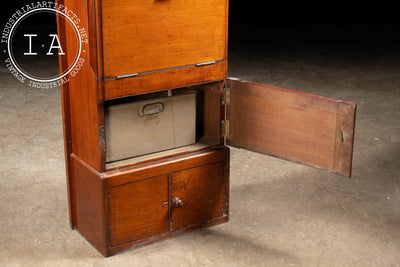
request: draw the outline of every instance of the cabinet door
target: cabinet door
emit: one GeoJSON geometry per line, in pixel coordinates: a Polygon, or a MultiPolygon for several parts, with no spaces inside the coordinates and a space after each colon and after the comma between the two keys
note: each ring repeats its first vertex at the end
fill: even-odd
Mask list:
{"type": "Polygon", "coordinates": [[[103,49],[104,59],[104,73],[106,78],[135,73],[145,73],[151,71],[167,69],[213,61],[225,61],[226,51],[228,2],[224,0],[139,0],[132,1],[119,0],[102,0],[103,49]]]}
{"type": "Polygon", "coordinates": [[[110,236],[111,246],[115,246],[134,241],[150,236],[159,234],[168,231],[168,179],[166,175],[141,181],[127,184],[110,188],[109,193],[110,236]]]}
{"type": "Polygon", "coordinates": [[[227,179],[225,171],[226,162],[220,162],[199,167],[171,174],[171,224],[172,231],[180,228],[203,224],[211,221],[214,219],[227,215],[227,203],[228,195],[227,179]]]}
{"type": "Polygon", "coordinates": [[[329,170],[347,176],[351,176],[351,169],[355,120],[356,104],[351,102],[332,99],[265,85],[248,82],[237,79],[228,79],[228,85],[230,89],[230,102],[228,108],[227,115],[230,122],[230,128],[227,140],[230,145],[244,148],[300,163],[329,170]]]}

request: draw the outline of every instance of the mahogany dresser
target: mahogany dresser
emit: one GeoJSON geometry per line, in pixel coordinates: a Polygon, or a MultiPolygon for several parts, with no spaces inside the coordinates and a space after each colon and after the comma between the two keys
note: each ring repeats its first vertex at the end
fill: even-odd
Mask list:
{"type": "MultiPolygon", "coordinates": [[[[106,257],[119,251],[144,245],[192,230],[227,222],[229,217],[229,149],[226,144],[247,149],[350,176],[352,156],[356,104],[349,102],[326,98],[227,77],[228,4],[228,0],[87,0],[58,0],[58,4],[62,4],[78,16],[81,33],[88,35],[88,42],[82,44],[80,71],[68,75],[69,82],[62,85],[62,102],[70,224],[99,251],[106,257]],[[107,113],[112,107],[149,99],[179,95],[185,89],[195,93],[195,114],[193,118],[194,142],[183,145],[110,161],[107,133],[117,127],[116,133],[122,132],[124,127],[107,120],[107,113]]],[[[60,71],[64,73],[76,56],[76,33],[67,20],[58,19],[58,34],[66,55],[60,57],[60,71]]],[[[161,139],[165,136],[162,129],[156,137],[146,133],[141,138],[131,137],[126,131],[124,138],[113,140],[128,149],[161,139]]],[[[141,107],[148,110],[146,119],[157,124],[165,104],[157,102],[154,106],[141,107]]],[[[147,127],[130,125],[132,136],[139,134],[147,127]]],[[[176,130],[174,137],[179,141],[180,130],[176,130]]],[[[124,121],[124,112],[119,118],[124,121]]]]}

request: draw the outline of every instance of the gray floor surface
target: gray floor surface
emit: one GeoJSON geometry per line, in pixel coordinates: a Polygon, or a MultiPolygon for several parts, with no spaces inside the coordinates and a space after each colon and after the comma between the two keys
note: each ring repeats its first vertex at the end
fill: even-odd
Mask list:
{"type": "Polygon", "coordinates": [[[231,31],[229,53],[229,76],[330,97],[355,101],[358,105],[353,164],[353,175],[351,179],[316,169],[240,149],[231,148],[231,217],[228,223],[177,237],[135,250],[128,251],[105,259],[75,231],[70,230],[68,219],[60,98],[60,89],[35,89],[18,83],[2,65],[0,74],[0,266],[400,266],[400,33],[399,29],[363,29],[349,32],[320,28],[295,30],[291,29],[262,29],[236,28],[231,31]]]}

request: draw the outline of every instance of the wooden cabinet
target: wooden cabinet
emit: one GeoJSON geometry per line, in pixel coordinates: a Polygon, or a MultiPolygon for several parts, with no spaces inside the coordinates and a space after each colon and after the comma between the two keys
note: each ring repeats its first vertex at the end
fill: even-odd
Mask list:
{"type": "Polygon", "coordinates": [[[229,194],[229,149],[222,147],[214,147],[205,149],[187,154],[159,159],[139,164],[102,172],[96,171],[74,154],[70,155],[71,165],[70,181],[75,189],[70,191],[72,198],[69,208],[72,212],[71,223],[86,239],[104,255],[108,256],[122,250],[147,244],[198,228],[219,224],[228,220],[229,194]]]}
{"type": "MultiPolygon", "coordinates": [[[[68,76],[70,82],[62,84],[62,101],[70,219],[71,227],[77,230],[106,257],[122,250],[140,246],[192,230],[225,222],[229,220],[229,150],[225,143],[350,176],[354,133],[355,103],[315,96],[227,77],[228,0],[167,1],[163,0],[114,1],[108,0],[58,0],[58,4],[74,11],[80,19],[80,31],[89,33],[88,43],[83,43],[81,57],[84,62],[77,74],[68,76]],[[153,94],[175,95],[181,90],[190,90],[196,93],[194,122],[195,142],[191,144],[153,152],[149,154],[113,160],[105,155],[112,145],[107,138],[110,129],[119,132],[104,114],[114,105],[133,102],[153,94]]],[[[60,55],[60,71],[64,72],[76,58],[75,29],[59,17],[58,28],[60,43],[66,45],[66,55],[60,55]]],[[[116,142],[128,151],[135,148],[138,140],[128,133],[116,142]]],[[[149,119],[155,119],[164,107],[159,102],[157,113],[150,108],[149,119]]],[[[129,121],[123,115],[118,118],[119,127],[124,127],[129,121]]],[[[158,136],[146,135],[141,139],[152,143],[158,136]]],[[[129,129],[140,130],[137,125],[129,125],[129,129]]],[[[160,116],[152,125],[159,125],[160,116]]]]}
{"type": "Polygon", "coordinates": [[[206,225],[213,221],[218,220],[227,216],[227,201],[228,191],[226,169],[226,162],[218,162],[159,176],[107,188],[107,201],[109,220],[110,247],[115,247],[165,233],[199,225],[206,225]]]}

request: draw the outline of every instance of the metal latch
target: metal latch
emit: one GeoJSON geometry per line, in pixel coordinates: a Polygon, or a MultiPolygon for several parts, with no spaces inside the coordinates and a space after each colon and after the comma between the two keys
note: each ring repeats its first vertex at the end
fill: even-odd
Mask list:
{"type": "Polygon", "coordinates": [[[221,123],[221,136],[224,137],[228,137],[230,132],[230,127],[229,129],[230,121],[228,120],[222,120],[221,123]]]}
{"type": "Polygon", "coordinates": [[[205,66],[214,64],[217,62],[215,61],[208,61],[210,62],[205,62],[199,63],[194,66],[198,67],[205,66]]]}
{"type": "Polygon", "coordinates": [[[138,73],[131,73],[133,74],[128,74],[124,75],[116,76],[116,79],[122,79],[126,78],[135,77],[139,75],[138,73]]]}

